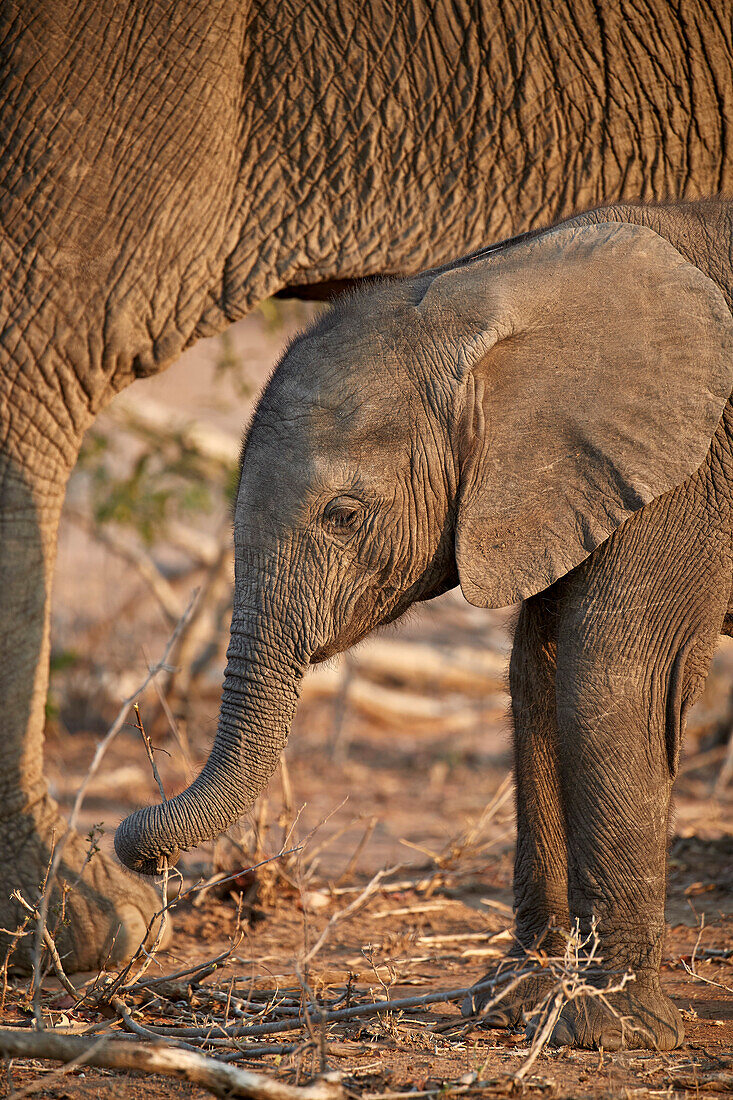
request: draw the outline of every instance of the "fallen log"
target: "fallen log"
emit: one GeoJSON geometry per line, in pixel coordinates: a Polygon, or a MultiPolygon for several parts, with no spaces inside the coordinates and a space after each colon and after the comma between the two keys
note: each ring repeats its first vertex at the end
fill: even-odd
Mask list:
{"type": "Polygon", "coordinates": [[[107,1069],[164,1075],[202,1086],[217,1096],[247,1097],[251,1100],[343,1100],[345,1095],[342,1087],[335,1075],[329,1075],[302,1087],[297,1087],[170,1044],[156,1044],[105,1039],[88,1039],[56,1034],[49,1030],[40,1031],[0,1029],[0,1053],[7,1057],[43,1059],[107,1069]]]}
{"type": "Polygon", "coordinates": [[[374,708],[367,684],[377,684],[394,694],[378,697],[388,711],[407,712],[414,707],[413,714],[420,715],[424,709],[427,722],[446,716],[435,711],[435,696],[451,694],[479,698],[506,691],[508,657],[501,653],[469,646],[448,647],[400,640],[375,638],[364,643],[350,655],[348,669],[344,662],[334,667],[318,666],[311,670],[303,683],[303,694],[312,696],[331,696],[345,690],[350,702],[371,712],[374,708]],[[413,693],[403,697],[405,690],[413,693]]]}
{"type": "Polygon", "coordinates": [[[301,691],[302,698],[332,698],[342,695],[343,703],[369,718],[389,725],[404,726],[416,731],[426,731],[449,728],[455,732],[470,728],[479,720],[477,711],[455,699],[450,700],[433,698],[413,692],[383,686],[356,676],[345,683],[341,669],[319,668],[305,678],[301,691]]]}
{"type": "Polygon", "coordinates": [[[432,698],[415,693],[384,686],[356,677],[350,683],[346,696],[348,703],[358,711],[371,719],[405,727],[417,731],[443,730],[448,728],[455,733],[476,726],[479,716],[474,707],[463,705],[455,699],[432,698]]]}
{"type": "MultiPolygon", "coordinates": [[[[304,679],[301,691],[302,698],[333,698],[341,695],[343,703],[371,719],[391,725],[403,726],[415,731],[449,730],[457,732],[474,727],[480,718],[480,709],[474,704],[468,704],[464,696],[436,697],[380,684],[371,679],[365,679],[355,674],[347,683],[341,669],[318,667],[304,679]]],[[[492,705],[504,705],[508,700],[504,693],[489,689],[492,695],[492,705]]]]}
{"type": "Polygon", "coordinates": [[[489,692],[506,690],[508,656],[490,649],[481,649],[474,646],[453,646],[419,643],[407,640],[376,637],[365,642],[354,651],[352,657],[355,668],[363,677],[385,683],[404,684],[435,692],[482,696],[489,692]]]}

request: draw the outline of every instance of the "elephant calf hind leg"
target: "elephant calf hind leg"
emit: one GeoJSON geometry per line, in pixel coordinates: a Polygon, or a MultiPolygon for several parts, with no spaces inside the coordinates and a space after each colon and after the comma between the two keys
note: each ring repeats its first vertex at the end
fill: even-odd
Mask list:
{"type": "Polygon", "coordinates": [[[609,1008],[593,996],[566,1004],[554,1035],[555,1042],[616,1049],[622,1046],[670,1050],[683,1041],[681,1016],[661,988],[659,974],[665,925],[666,859],[670,797],[686,709],[701,690],[725,612],[730,572],[728,516],[714,510],[685,524],[682,491],[659,500],[621,529],[567,580],[558,638],[557,688],[561,779],[568,842],[568,896],[571,918],[577,918],[584,937],[597,930],[600,967],[590,981],[605,988],[630,970],[635,978],[623,989],[608,996],[609,1008]]]}

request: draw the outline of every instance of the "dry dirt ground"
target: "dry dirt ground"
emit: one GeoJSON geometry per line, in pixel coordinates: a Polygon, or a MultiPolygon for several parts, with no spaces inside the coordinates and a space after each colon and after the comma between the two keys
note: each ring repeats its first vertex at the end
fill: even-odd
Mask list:
{"type": "MultiPolygon", "coordinates": [[[[147,970],[153,978],[188,970],[229,951],[221,966],[199,982],[185,976],[155,999],[140,986],[124,997],[133,1021],[144,1028],[194,1026],[213,1039],[219,1023],[296,1016],[305,994],[342,1007],[468,987],[502,956],[511,940],[511,881],[514,838],[507,701],[502,679],[510,644],[511,614],[477,611],[452,592],[418,611],[365,654],[314,676],[304,695],[286,753],[286,770],[276,775],[252,818],[226,840],[183,857],[183,889],[302,844],[302,850],[227,883],[189,893],[172,911],[174,941],[147,970]],[[391,869],[361,905],[347,912],[378,870],[391,869]]],[[[706,694],[694,711],[676,794],[675,822],[670,843],[668,924],[661,981],[685,1018],[686,1044],[671,1055],[543,1050],[523,1079],[515,1077],[530,1053],[525,1033],[462,1027],[457,1004],[441,1002],[417,1010],[399,1009],[250,1040],[285,1048],[277,1053],[244,1055],[238,1063],[301,1085],[324,1066],[340,1072],[350,1095],[381,1096],[392,1092],[577,1097],[733,1095],[733,786],[715,789],[725,749],[712,743],[716,725],[726,713],[733,676],[733,645],[722,640],[706,694]]],[[[104,692],[68,694],[48,734],[48,767],[54,794],[68,813],[103,730],[120,701],[162,651],[169,627],[134,570],[69,523],[64,527],[55,595],[56,647],[94,645],[97,664],[105,669],[104,692]]],[[[1,1094],[80,1098],[203,1097],[209,1093],[185,1082],[78,1067],[61,1077],[54,1063],[14,1060],[4,1065],[1,1094]]],[[[159,797],[138,733],[128,724],[111,746],[83,804],[81,828],[104,822],[101,847],[109,849],[115,825],[131,808],[159,797]]],[[[214,349],[202,344],[166,375],[139,386],[136,398],[180,410],[235,436],[246,418],[246,401],[212,382],[214,349]]],[[[191,760],[164,723],[155,725],[156,758],[167,794],[182,788],[206,753],[216,724],[217,679],[201,684],[184,722],[191,760]]],[[[120,1032],[125,1022],[97,999],[75,1007],[74,999],[50,976],[40,998],[46,1026],[77,1034],[97,1026],[120,1032]]],[[[276,334],[256,315],[236,327],[233,339],[258,383],[301,316],[290,314],[276,334]]],[[[12,979],[6,992],[2,1023],[19,1026],[30,1021],[26,980],[12,979]]],[[[140,700],[143,717],[153,715],[158,702],[152,689],[140,700]]],[[[79,991],[96,978],[75,978],[79,991]]]]}

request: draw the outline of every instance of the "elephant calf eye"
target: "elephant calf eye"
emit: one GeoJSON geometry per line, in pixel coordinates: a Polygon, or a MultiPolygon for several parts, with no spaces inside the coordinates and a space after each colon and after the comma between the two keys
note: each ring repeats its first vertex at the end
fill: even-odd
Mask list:
{"type": "Polygon", "coordinates": [[[348,532],[357,526],[363,510],[363,505],[353,498],[339,497],[329,502],[324,511],[323,516],[326,525],[335,532],[348,532]]]}

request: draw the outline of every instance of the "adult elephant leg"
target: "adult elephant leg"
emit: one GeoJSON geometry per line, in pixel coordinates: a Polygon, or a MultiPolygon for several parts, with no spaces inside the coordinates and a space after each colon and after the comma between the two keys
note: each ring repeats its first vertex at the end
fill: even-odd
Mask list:
{"type": "Polygon", "coordinates": [[[626,989],[609,997],[612,1012],[593,996],[565,1006],[553,1040],[614,1050],[623,1046],[674,1049],[683,1039],[681,1016],[661,989],[659,974],[663,943],[669,805],[686,711],[701,690],[727,606],[732,563],[730,500],[720,458],[725,449],[715,444],[712,461],[688,483],[639,512],[567,580],[558,631],[557,687],[562,791],[567,826],[569,907],[585,936],[596,924],[601,968],[592,980],[601,985],[629,970],[636,976],[626,989]]]}
{"type": "MultiPolygon", "coordinates": [[[[66,482],[77,448],[65,439],[62,460],[34,424],[17,416],[4,426],[0,456],[0,696],[2,708],[3,744],[0,774],[0,928],[0,951],[4,955],[11,932],[21,926],[26,913],[12,894],[18,890],[28,903],[37,902],[54,844],[60,843],[68,827],[48,793],[43,773],[43,735],[49,661],[49,605],[58,525],[66,482]]],[[[144,936],[147,922],[159,904],[155,890],[136,881],[100,853],[88,858],[88,843],[75,834],[67,836],[48,923],[54,926],[65,891],[65,918],[58,930],[57,945],[67,971],[95,968],[108,957],[115,962],[129,957],[144,936]]],[[[11,964],[28,969],[33,955],[32,933],[20,939],[12,955],[11,964]]],[[[47,416],[39,424],[52,423],[47,416]]]]}
{"type": "MultiPolygon", "coordinates": [[[[544,951],[562,954],[565,942],[561,930],[568,927],[566,838],[560,797],[558,766],[558,736],[555,691],[557,636],[557,595],[551,589],[523,603],[515,632],[510,668],[513,725],[517,823],[517,843],[514,874],[515,944],[502,968],[509,973],[531,948],[541,944],[544,951]]],[[[531,976],[487,1014],[487,1022],[496,1026],[513,1026],[547,993],[547,982],[531,976]]],[[[465,1016],[480,1009],[496,995],[492,989],[470,994],[462,1006],[465,1016]]],[[[484,980],[500,977],[499,967],[486,975],[484,980]]]]}

